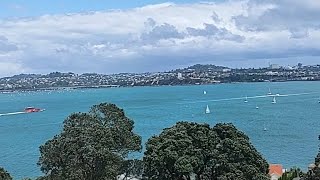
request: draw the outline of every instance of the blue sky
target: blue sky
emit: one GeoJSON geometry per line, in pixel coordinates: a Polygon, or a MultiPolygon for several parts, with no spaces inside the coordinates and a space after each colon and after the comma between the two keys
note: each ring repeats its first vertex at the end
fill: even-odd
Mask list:
{"type": "MultiPolygon", "coordinates": [[[[126,9],[144,6],[146,5],[163,3],[169,1],[159,0],[74,0],[76,1],[70,0],[1,0],[0,3],[1,10],[0,13],[0,18],[17,17],[21,17],[38,16],[46,14],[50,14],[73,13],[91,11],[97,11],[109,9],[126,9]]],[[[198,0],[172,0],[169,2],[173,2],[179,4],[184,3],[188,3],[201,2],[198,0]]],[[[220,0],[218,0],[211,2],[216,2],[220,0]]]]}
{"type": "Polygon", "coordinates": [[[82,73],[87,72],[107,73],[132,72],[155,72],[184,67],[198,63],[221,65],[232,67],[264,67],[271,63],[277,63],[281,65],[295,65],[299,62],[306,64],[320,64],[320,5],[320,1],[310,0],[234,0],[201,2],[189,0],[168,2],[157,0],[146,1],[122,0],[113,1],[101,0],[79,0],[75,1],[67,0],[7,0],[0,2],[0,77],[10,75],[24,73],[46,73],[57,71],[82,73]]]}

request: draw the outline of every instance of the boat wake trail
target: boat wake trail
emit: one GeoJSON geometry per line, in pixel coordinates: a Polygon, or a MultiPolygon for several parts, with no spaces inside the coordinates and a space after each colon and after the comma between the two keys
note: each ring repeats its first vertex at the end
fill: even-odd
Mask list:
{"type": "Polygon", "coordinates": [[[277,95],[267,95],[270,96],[277,96],[282,97],[295,96],[306,95],[315,94],[319,92],[312,92],[310,93],[305,93],[291,94],[285,94],[281,95],[283,94],[277,95]]]}
{"type": "Polygon", "coordinates": [[[195,103],[210,102],[214,102],[227,101],[238,100],[242,100],[246,98],[249,99],[265,98],[272,97],[281,97],[298,96],[306,95],[315,94],[319,92],[311,92],[309,93],[305,93],[289,94],[282,94],[268,95],[252,96],[243,97],[227,98],[221,99],[207,100],[191,101],[186,101],[182,103],[176,103],[179,104],[190,104],[195,103]]]}
{"type": "Polygon", "coordinates": [[[27,112],[14,112],[10,113],[6,113],[0,114],[0,116],[6,116],[13,115],[24,114],[27,112]]]}

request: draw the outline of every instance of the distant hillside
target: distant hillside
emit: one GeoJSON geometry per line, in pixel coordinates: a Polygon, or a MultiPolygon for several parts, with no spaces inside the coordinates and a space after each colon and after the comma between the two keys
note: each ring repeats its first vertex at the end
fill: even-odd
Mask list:
{"type": "Polygon", "coordinates": [[[304,66],[301,68],[293,68],[289,69],[285,68],[262,68],[256,69],[252,68],[244,69],[232,69],[227,67],[208,64],[208,65],[197,64],[181,69],[173,70],[168,72],[146,73],[131,73],[103,74],[91,73],[77,74],[70,72],[53,72],[45,75],[35,74],[22,74],[9,77],[0,78],[0,91],[27,90],[45,89],[65,87],[90,88],[111,87],[151,86],[170,85],[189,85],[212,84],[220,83],[243,82],[254,82],[277,81],[316,81],[320,80],[320,66],[304,66]]]}
{"type": "Polygon", "coordinates": [[[15,75],[11,77],[6,77],[9,78],[17,79],[30,78],[38,78],[42,76],[43,75],[37,74],[18,74],[20,75],[15,75]]]}
{"type": "Polygon", "coordinates": [[[228,67],[212,65],[212,64],[203,65],[201,64],[197,64],[190,66],[186,68],[174,70],[174,72],[180,72],[193,71],[199,73],[203,72],[218,71],[222,71],[224,69],[229,69],[228,67]]]}

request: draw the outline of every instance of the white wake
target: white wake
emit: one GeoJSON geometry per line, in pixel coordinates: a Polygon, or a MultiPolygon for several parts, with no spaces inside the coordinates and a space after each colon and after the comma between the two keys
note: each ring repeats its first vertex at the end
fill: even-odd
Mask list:
{"type": "Polygon", "coordinates": [[[27,112],[13,112],[9,113],[6,113],[0,114],[0,116],[6,116],[13,115],[24,114],[27,112]]]}

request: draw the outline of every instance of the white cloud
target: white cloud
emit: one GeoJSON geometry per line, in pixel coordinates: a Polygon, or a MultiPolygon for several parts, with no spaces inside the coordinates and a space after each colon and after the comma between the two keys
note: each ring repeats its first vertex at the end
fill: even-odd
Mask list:
{"type": "Polygon", "coordinates": [[[308,28],[320,28],[320,22],[315,19],[320,19],[320,1],[310,0],[303,1],[299,0],[249,0],[247,4],[247,12],[248,13],[233,17],[236,23],[241,29],[247,30],[261,31],[268,30],[284,30],[308,28]]]}
{"type": "Polygon", "coordinates": [[[2,36],[0,36],[0,53],[5,53],[17,50],[17,46],[12,43],[10,43],[6,37],[2,36]]]}
{"type": "MultiPolygon", "coordinates": [[[[26,71],[22,66],[22,65],[16,62],[1,62],[0,60],[0,76],[8,76],[13,74],[17,74],[24,73],[26,71]]],[[[1,59],[1,54],[0,57],[1,59]]]]}
{"type": "MultiPolygon", "coordinates": [[[[319,55],[320,35],[319,27],[320,5],[319,1],[309,0],[304,1],[296,0],[249,0],[231,1],[216,3],[204,3],[184,4],[164,3],[126,10],[117,10],[59,15],[48,15],[32,18],[20,18],[0,20],[0,76],[4,74],[15,74],[20,72],[45,73],[52,71],[96,72],[109,73],[128,71],[132,72],[143,71],[153,71],[169,69],[194,63],[208,62],[220,64],[228,64],[232,61],[254,61],[254,59],[282,59],[295,58],[319,55]]],[[[289,63],[287,59],[285,63],[289,63]]]]}

